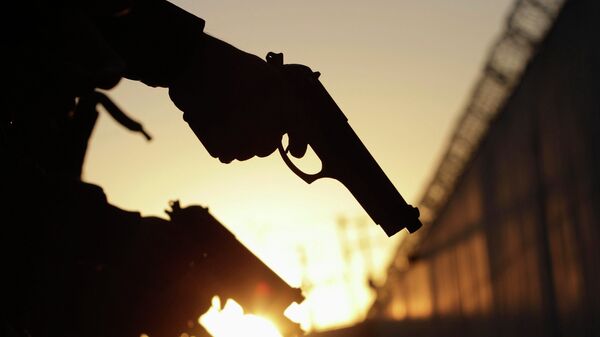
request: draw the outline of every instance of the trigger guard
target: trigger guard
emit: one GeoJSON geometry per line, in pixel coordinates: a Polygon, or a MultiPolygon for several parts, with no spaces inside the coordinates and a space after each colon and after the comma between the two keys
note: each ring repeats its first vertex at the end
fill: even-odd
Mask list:
{"type": "Polygon", "coordinates": [[[307,183],[310,184],[316,180],[322,178],[326,177],[322,168],[320,172],[313,174],[308,174],[304,172],[295,165],[291,160],[288,155],[288,151],[284,149],[282,144],[279,144],[277,148],[284,162],[292,172],[307,183]]]}

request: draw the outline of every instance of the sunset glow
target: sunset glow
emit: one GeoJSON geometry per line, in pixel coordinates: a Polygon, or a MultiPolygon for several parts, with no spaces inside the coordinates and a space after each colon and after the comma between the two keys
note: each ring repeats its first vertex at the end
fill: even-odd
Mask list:
{"type": "MultiPolygon", "coordinates": [[[[348,118],[350,124],[395,186],[410,204],[417,203],[421,192],[439,158],[442,147],[481,67],[490,42],[500,28],[512,0],[458,1],[309,1],[305,2],[221,0],[178,0],[172,2],[206,20],[206,32],[250,53],[263,57],[270,51],[285,52],[285,63],[303,63],[322,73],[320,79],[348,118]]],[[[346,188],[337,181],[326,179],[308,185],[292,173],[277,154],[224,165],[210,156],[182,118],[182,113],[171,103],[166,88],[151,88],[139,82],[124,80],[108,94],[132,117],[141,122],[154,137],[151,143],[125,130],[101,112],[86,158],[84,179],[102,187],[110,203],[125,209],[167,218],[163,211],[170,200],[179,199],[183,205],[203,205],[240,240],[289,284],[302,287],[308,299],[296,310],[303,327],[319,330],[354,323],[364,318],[374,298],[367,282],[368,277],[382,283],[392,255],[405,232],[390,239],[371,220],[365,220],[366,213],[346,188]],[[340,215],[365,225],[345,241],[336,220],[340,215]]],[[[232,300],[214,307],[199,319],[216,337],[237,336],[251,325],[265,332],[249,334],[259,336],[279,336],[272,324],[259,317],[248,315],[232,300]]]]}
{"type": "Polygon", "coordinates": [[[274,323],[262,317],[250,314],[245,314],[243,309],[238,303],[231,299],[228,299],[222,308],[220,297],[216,296],[212,298],[212,305],[210,309],[199,318],[199,322],[213,337],[229,337],[250,336],[273,337],[282,337],[274,323]]]}

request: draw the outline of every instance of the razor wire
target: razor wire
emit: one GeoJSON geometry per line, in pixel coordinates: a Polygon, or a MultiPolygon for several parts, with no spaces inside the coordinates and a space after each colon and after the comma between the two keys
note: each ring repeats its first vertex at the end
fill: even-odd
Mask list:
{"type": "Polygon", "coordinates": [[[458,120],[446,149],[432,178],[424,190],[419,203],[423,228],[402,241],[399,247],[393,268],[401,268],[407,264],[407,257],[427,234],[439,211],[445,204],[455,187],[457,181],[486,133],[491,122],[499,112],[506,100],[520,80],[521,75],[555,20],[566,0],[517,0],[507,18],[505,29],[491,47],[487,60],[471,93],[470,98],[458,120]]]}

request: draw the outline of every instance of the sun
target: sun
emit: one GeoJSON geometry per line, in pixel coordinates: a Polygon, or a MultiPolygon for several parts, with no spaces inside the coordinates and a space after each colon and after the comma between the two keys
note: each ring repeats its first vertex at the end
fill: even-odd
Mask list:
{"type": "Polygon", "coordinates": [[[214,337],[238,337],[244,335],[248,335],[266,337],[282,337],[274,323],[260,316],[249,314],[245,314],[243,308],[238,303],[231,299],[226,300],[225,307],[221,308],[221,301],[218,296],[214,296],[212,300],[212,307],[198,319],[199,323],[214,337]]]}

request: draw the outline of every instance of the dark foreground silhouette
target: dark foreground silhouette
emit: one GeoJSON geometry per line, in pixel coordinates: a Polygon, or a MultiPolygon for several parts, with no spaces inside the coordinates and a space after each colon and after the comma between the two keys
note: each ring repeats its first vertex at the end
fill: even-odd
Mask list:
{"type": "MultiPolygon", "coordinates": [[[[141,217],[138,212],[125,211],[108,203],[101,188],[80,180],[88,141],[98,116],[97,105],[102,104],[118,123],[151,139],[140,124],[130,119],[105,95],[95,90],[112,88],[123,78],[138,80],[150,86],[168,87],[171,99],[210,154],[225,163],[270,155],[278,148],[289,167],[307,182],[323,177],[333,177],[346,185],[373,219],[391,236],[405,227],[412,232],[420,227],[417,209],[407,205],[347,123],[346,118],[307,66],[283,65],[282,54],[269,54],[268,62],[203,33],[204,21],[163,0],[125,0],[76,2],[67,0],[55,2],[34,1],[8,3],[4,12],[15,20],[2,20],[3,44],[6,61],[0,130],[0,175],[3,187],[1,252],[2,280],[1,331],[13,336],[136,336],[147,332],[151,337],[176,336],[183,331],[201,334],[195,322],[214,294],[233,298],[248,309],[279,317],[290,302],[302,300],[298,290],[290,288],[246,250],[204,208],[192,207],[182,209],[174,202],[170,220],[141,217]],[[309,144],[323,161],[323,171],[314,177],[302,173],[290,163],[287,153],[302,158],[309,144]],[[279,143],[286,132],[291,139],[286,150],[279,143]],[[257,288],[270,290],[260,298],[255,297],[257,288]]],[[[298,328],[280,316],[279,325],[291,335],[298,328]]]]}

